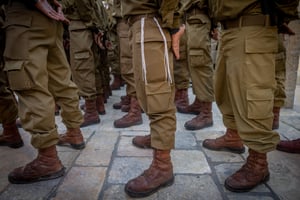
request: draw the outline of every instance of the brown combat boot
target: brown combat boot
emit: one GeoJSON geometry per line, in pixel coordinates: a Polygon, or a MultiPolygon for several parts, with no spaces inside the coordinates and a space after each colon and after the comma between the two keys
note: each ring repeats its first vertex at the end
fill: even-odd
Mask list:
{"type": "Polygon", "coordinates": [[[111,85],[110,84],[111,90],[120,90],[120,89],[122,85],[122,79],[121,75],[115,75],[114,73],[113,77],[114,75],[114,79],[111,85]]]}
{"type": "Polygon", "coordinates": [[[274,116],[273,121],[272,130],[277,129],[279,128],[279,124],[280,112],[280,107],[273,107],[273,114],[274,116]]]}
{"type": "Polygon", "coordinates": [[[121,96],[121,101],[117,103],[113,104],[113,108],[116,109],[121,109],[122,105],[128,105],[130,108],[129,104],[130,106],[130,98],[131,100],[130,96],[126,95],[127,96],[121,96]]]}
{"type": "Polygon", "coordinates": [[[7,146],[11,148],[19,148],[23,146],[24,144],[17,127],[16,122],[17,121],[14,121],[10,123],[3,124],[3,133],[4,134],[0,135],[0,146],[7,146]]]}
{"type": "Polygon", "coordinates": [[[260,184],[265,182],[269,180],[269,173],[266,153],[259,153],[251,149],[249,149],[249,155],[245,164],[236,172],[225,180],[225,187],[229,190],[233,192],[247,192],[249,191],[260,184]]]}
{"type": "Polygon", "coordinates": [[[117,128],[124,128],[129,127],[134,125],[138,125],[143,123],[142,118],[141,107],[140,107],[138,102],[136,98],[137,97],[131,97],[130,109],[128,113],[126,115],[119,119],[114,121],[114,127],[117,128]]]}
{"type": "Polygon", "coordinates": [[[85,148],[85,144],[80,128],[68,128],[66,133],[64,134],[59,135],[59,138],[58,145],[63,146],[70,146],[75,149],[81,149],[85,148]]]}
{"type": "Polygon", "coordinates": [[[177,110],[179,113],[189,114],[193,114],[198,115],[200,113],[201,103],[196,97],[195,100],[192,104],[185,107],[178,107],[177,110]]]}
{"type": "Polygon", "coordinates": [[[179,106],[180,107],[183,108],[188,107],[189,103],[188,93],[188,89],[187,88],[185,89],[176,89],[175,96],[175,101],[174,99],[177,110],[179,106]]]}
{"type": "Polygon", "coordinates": [[[100,123],[100,120],[96,106],[96,99],[88,100],[87,98],[85,101],[85,108],[84,121],[81,125],[80,127],[83,127],[91,125],[100,123]]]}
{"type": "Polygon", "coordinates": [[[205,139],[203,142],[202,146],[206,148],[211,150],[222,151],[227,151],[240,154],[245,152],[245,148],[243,145],[243,143],[239,135],[238,134],[237,130],[231,129],[227,129],[225,135],[215,139],[205,139]]]}
{"type": "Polygon", "coordinates": [[[144,149],[151,148],[151,135],[149,134],[150,135],[140,136],[135,136],[132,141],[133,145],[140,148],[146,148],[144,149]]]}
{"type": "Polygon", "coordinates": [[[105,108],[103,95],[98,95],[96,99],[96,106],[98,113],[98,114],[103,115],[107,114],[106,113],[105,108]]]}
{"type": "Polygon", "coordinates": [[[41,149],[38,150],[38,154],[37,158],[23,167],[20,167],[15,169],[11,172],[9,173],[8,178],[9,182],[15,184],[24,184],[53,179],[63,176],[65,172],[65,169],[58,157],[57,155],[56,146],[54,145],[47,148],[41,149]]]}
{"type": "Polygon", "coordinates": [[[187,130],[199,130],[203,128],[213,126],[212,111],[212,102],[201,102],[200,110],[200,114],[191,120],[186,122],[184,126],[187,130]]]}
{"type": "Polygon", "coordinates": [[[289,141],[280,141],[276,148],[277,150],[286,152],[291,153],[300,153],[300,138],[298,139],[297,139],[289,141]]]}
{"type": "Polygon", "coordinates": [[[173,171],[173,167],[171,161],[170,150],[159,150],[155,149],[153,153],[153,159],[152,163],[148,169],[144,171],[141,175],[127,182],[125,186],[125,192],[131,197],[145,197],[150,195],[156,192],[162,187],[164,187],[172,185],[174,181],[173,171]]]}

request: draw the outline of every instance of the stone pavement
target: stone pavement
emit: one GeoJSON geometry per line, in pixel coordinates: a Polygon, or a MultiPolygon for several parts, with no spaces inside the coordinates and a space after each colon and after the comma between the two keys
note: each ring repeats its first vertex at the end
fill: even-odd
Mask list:
{"type": "MultiPolygon", "coordinates": [[[[144,135],[149,133],[149,122],[145,114],[143,114],[143,125],[122,129],[113,128],[113,121],[126,113],[112,109],[112,104],[119,101],[121,95],[125,93],[124,87],[121,91],[114,91],[106,106],[107,115],[101,116],[101,123],[82,129],[87,145],[85,149],[80,151],[64,147],[58,147],[59,155],[66,168],[66,175],[60,179],[23,185],[17,185],[9,184],[7,177],[8,173],[14,168],[25,164],[35,158],[36,152],[30,144],[30,135],[20,128],[22,136],[25,141],[25,146],[19,149],[11,149],[7,147],[0,147],[0,200],[38,200],[42,199],[59,200],[114,200],[131,199],[124,193],[124,185],[130,179],[138,175],[150,165],[153,151],[135,148],[130,142],[135,135],[144,135]]],[[[216,200],[221,199],[236,200],[240,199],[247,200],[259,199],[264,200],[281,199],[300,200],[300,154],[291,154],[275,151],[268,154],[268,158],[271,177],[268,182],[247,193],[233,193],[226,190],[223,185],[225,178],[233,173],[244,163],[247,153],[240,155],[227,152],[217,152],[208,150],[202,147],[202,141],[207,138],[214,138],[223,134],[224,128],[219,110],[214,103],[213,108],[214,126],[203,130],[195,131],[188,131],[184,129],[184,122],[195,116],[177,113],[176,149],[172,151],[172,157],[175,175],[175,183],[170,187],[165,188],[144,199],[151,200],[196,200],[203,199],[216,200]]],[[[300,137],[300,110],[283,109],[281,113],[280,129],[278,131],[283,139],[295,139],[300,137]]],[[[59,131],[63,133],[65,128],[59,115],[56,119],[59,131]]],[[[190,102],[194,100],[191,90],[189,90],[190,102]]]]}

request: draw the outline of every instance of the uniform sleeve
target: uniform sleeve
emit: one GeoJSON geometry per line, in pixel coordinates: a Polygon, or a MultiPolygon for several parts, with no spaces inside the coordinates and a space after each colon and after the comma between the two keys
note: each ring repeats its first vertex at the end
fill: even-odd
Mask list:
{"type": "Polygon", "coordinates": [[[178,8],[179,0],[162,0],[161,3],[159,12],[160,12],[162,19],[162,26],[165,28],[169,28],[171,29],[180,27],[180,15],[178,11],[178,8]]]}

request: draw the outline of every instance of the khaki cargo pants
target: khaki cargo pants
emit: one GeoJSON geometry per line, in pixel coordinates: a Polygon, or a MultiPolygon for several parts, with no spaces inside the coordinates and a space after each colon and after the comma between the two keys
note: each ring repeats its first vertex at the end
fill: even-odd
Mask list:
{"type": "Polygon", "coordinates": [[[76,85],[71,80],[71,74],[62,43],[63,28],[62,24],[44,16],[41,12],[27,9],[22,3],[15,2],[6,8],[6,47],[4,54],[5,62],[5,69],[8,73],[9,84],[12,90],[17,94],[19,103],[19,115],[24,129],[32,134],[31,144],[36,148],[45,148],[56,144],[58,140],[58,136],[54,113],[55,109],[55,101],[61,108],[61,115],[63,123],[69,128],[75,128],[79,127],[83,119],[80,111],[76,85]]]}
{"type": "Polygon", "coordinates": [[[166,150],[174,148],[174,143],[176,127],[176,120],[174,100],[174,93],[175,91],[173,75],[173,55],[171,51],[171,40],[170,35],[166,29],[159,29],[160,25],[155,22],[153,18],[145,18],[145,19],[135,21],[130,27],[131,35],[131,40],[133,60],[133,66],[137,93],[137,97],[142,108],[148,116],[150,120],[150,124],[151,144],[154,149],[166,150]],[[141,31],[141,24],[145,28],[141,31]],[[163,36],[166,38],[164,42],[163,36]]]}
{"type": "Polygon", "coordinates": [[[215,91],[217,104],[223,115],[223,120],[225,127],[233,129],[237,129],[239,134],[245,145],[257,152],[265,153],[274,150],[279,140],[279,136],[277,132],[272,131],[273,115],[272,111],[273,107],[275,84],[275,57],[277,50],[277,29],[273,27],[253,26],[225,29],[222,34],[219,49],[219,55],[217,62],[215,91]]]}

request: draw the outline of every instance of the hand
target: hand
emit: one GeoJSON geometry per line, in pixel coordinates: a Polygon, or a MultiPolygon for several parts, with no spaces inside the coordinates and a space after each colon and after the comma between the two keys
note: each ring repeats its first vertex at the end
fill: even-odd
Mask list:
{"type": "Polygon", "coordinates": [[[281,33],[291,35],[295,35],[295,32],[289,27],[287,23],[284,23],[278,27],[278,32],[281,33]]]}
{"type": "Polygon", "coordinates": [[[212,29],[210,34],[212,39],[216,40],[217,42],[218,38],[218,30],[219,29],[215,28],[213,30],[212,29]]]}
{"type": "Polygon", "coordinates": [[[172,49],[176,59],[178,60],[180,57],[180,51],[179,53],[180,45],[180,39],[181,37],[184,33],[185,29],[185,25],[184,24],[180,26],[179,31],[174,34],[171,35],[172,39],[172,49]]]}
{"type": "Polygon", "coordinates": [[[94,33],[94,40],[96,44],[97,44],[99,48],[103,50],[104,49],[105,49],[104,45],[103,44],[103,36],[104,36],[102,31],[97,32],[99,33],[94,33]]]}
{"type": "Polygon", "coordinates": [[[57,8],[57,13],[60,15],[61,19],[62,22],[68,25],[70,22],[64,15],[63,11],[62,10],[62,5],[56,0],[53,1],[55,5],[57,8]]]}
{"type": "Polygon", "coordinates": [[[50,18],[55,20],[60,21],[67,23],[69,23],[69,20],[66,19],[63,14],[62,11],[61,5],[55,0],[54,1],[55,5],[58,7],[58,11],[55,11],[48,2],[47,0],[38,0],[36,4],[35,3],[35,7],[39,10],[45,15],[50,18]]]}

